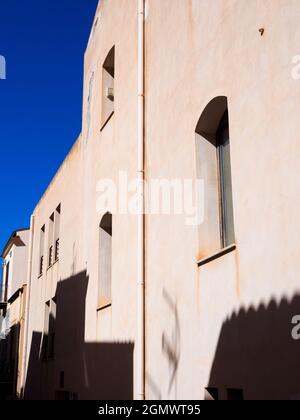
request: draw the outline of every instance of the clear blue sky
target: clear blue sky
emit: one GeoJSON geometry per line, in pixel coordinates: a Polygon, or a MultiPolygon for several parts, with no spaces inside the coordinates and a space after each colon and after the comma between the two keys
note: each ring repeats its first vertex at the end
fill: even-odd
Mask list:
{"type": "Polygon", "coordinates": [[[81,122],[83,71],[83,58],[98,0],[0,0],[0,54],[6,58],[7,66],[7,80],[0,80],[0,142],[1,146],[0,161],[1,190],[0,209],[0,248],[1,252],[12,230],[29,226],[30,216],[39,199],[77,137],[81,130],[81,122]]]}

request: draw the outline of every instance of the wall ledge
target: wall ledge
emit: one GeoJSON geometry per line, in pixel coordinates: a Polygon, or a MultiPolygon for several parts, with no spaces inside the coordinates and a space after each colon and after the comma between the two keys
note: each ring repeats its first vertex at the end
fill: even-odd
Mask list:
{"type": "Polygon", "coordinates": [[[205,258],[198,261],[197,262],[198,267],[200,267],[209,263],[227,254],[236,250],[236,244],[233,244],[229,246],[225,248],[224,248],[217,252],[205,258]]]}

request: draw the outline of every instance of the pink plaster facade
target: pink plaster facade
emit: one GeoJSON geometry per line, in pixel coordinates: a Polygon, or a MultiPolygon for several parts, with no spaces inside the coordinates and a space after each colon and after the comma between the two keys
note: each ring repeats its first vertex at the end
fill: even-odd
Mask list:
{"type": "MultiPolygon", "coordinates": [[[[292,58],[300,52],[300,4],[298,0],[147,0],[146,5],[145,38],[145,109],[145,178],[193,179],[197,177],[195,140],[197,123],[207,104],[215,97],[226,96],[228,102],[235,229],[235,246],[223,255],[217,255],[221,248],[211,243],[208,251],[196,226],[186,226],[182,216],[147,215],[145,236],[146,288],[146,365],[145,379],[147,399],[203,399],[208,396],[206,388],[220,399],[299,398],[297,353],[300,345],[291,338],[291,319],[297,312],[300,289],[298,236],[300,231],[299,132],[300,81],[292,77],[292,58]],[[197,264],[205,257],[215,257],[205,263],[197,264]]],[[[117,181],[119,171],[127,171],[129,177],[136,177],[137,101],[137,2],[133,0],[101,0],[85,55],[84,69],[83,124],[81,135],[34,211],[33,240],[28,339],[26,398],[131,399],[136,395],[136,356],[137,304],[136,299],[137,230],[136,216],[113,214],[112,265],[112,304],[99,310],[97,303],[99,263],[99,225],[102,215],[96,211],[97,181],[107,178],[117,181]],[[102,130],[102,66],[108,53],[114,45],[115,50],[114,113],[102,130]],[[49,217],[61,205],[59,260],[47,267],[49,217]],[[55,300],[55,355],[42,360],[45,337],[45,304],[55,300]],[[45,226],[45,267],[40,276],[40,231],[45,226]]],[[[213,212],[208,206],[205,217],[210,218],[213,212]]]]}

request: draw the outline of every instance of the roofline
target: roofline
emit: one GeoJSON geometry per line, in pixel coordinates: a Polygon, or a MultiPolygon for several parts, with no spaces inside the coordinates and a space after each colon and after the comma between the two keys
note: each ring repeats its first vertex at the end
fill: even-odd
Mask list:
{"type": "Polygon", "coordinates": [[[72,145],[69,151],[65,156],[52,178],[48,184],[40,198],[36,204],[33,210],[33,215],[36,212],[39,206],[58,177],[73,151],[80,143],[82,139],[82,132],[80,132],[80,133],[76,140],[72,145]]]}
{"type": "Polygon", "coordinates": [[[31,229],[29,228],[21,228],[23,229],[18,229],[14,231],[13,232],[6,243],[3,249],[1,254],[1,258],[5,258],[8,252],[8,250],[13,243],[15,238],[17,237],[17,233],[20,232],[28,231],[31,229]]]}
{"type": "Polygon", "coordinates": [[[93,36],[95,27],[96,19],[98,19],[99,16],[98,15],[99,12],[102,7],[102,1],[100,0],[98,2],[94,16],[94,18],[91,27],[87,44],[85,50],[85,55],[89,47],[91,40],[93,36]]]}

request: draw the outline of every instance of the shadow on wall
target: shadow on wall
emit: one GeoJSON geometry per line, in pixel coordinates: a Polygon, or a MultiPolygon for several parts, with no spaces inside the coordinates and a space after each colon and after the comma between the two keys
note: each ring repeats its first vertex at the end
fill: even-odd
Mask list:
{"type": "Polygon", "coordinates": [[[169,293],[166,289],[163,289],[162,297],[164,303],[168,309],[168,315],[166,318],[169,322],[167,327],[164,328],[161,338],[161,348],[163,357],[161,361],[160,368],[161,372],[164,368],[163,366],[166,362],[168,369],[166,377],[165,375],[167,389],[163,389],[161,384],[153,378],[149,371],[146,372],[146,385],[150,392],[151,398],[158,400],[163,400],[163,395],[167,395],[167,398],[175,400],[178,398],[177,388],[178,384],[178,371],[181,354],[181,331],[180,322],[177,305],[177,301],[169,293]]]}
{"type": "Polygon", "coordinates": [[[222,327],[210,376],[208,394],[214,399],[278,399],[300,399],[300,341],[292,339],[292,329],[296,326],[291,324],[294,315],[300,315],[300,297],[296,296],[289,302],[284,298],[278,305],[274,300],[266,307],[262,305],[257,309],[241,310],[225,322],[222,327]]]}
{"type": "Polygon", "coordinates": [[[10,328],[9,332],[5,338],[0,339],[0,400],[11,400],[17,398],[16,394],[18,367],[18,349],[19,343],[20,327],[19,323],[14,325],[10,328]]]}
{"type": "Polygon", "coordinates": [[[177,304],[172,298],[164,288],[163,293],[163,297],[166,304],[168,306],[169,312],[173,319],[173,328],[169,331],[164,331],[162,337],[162,351],[164,355],[168,361],[169,367],[169,375],[168,394],[170,395],[174,387],[175,396],[177,399],[177,375],[178,367],[180,359],[181,348],[180,331],[180,325],[177,304]]]}
{"type": "Polygon", "coordinates": [[[45,323],[48,334],[43,334],[33,331],[25,390],[25,399],[65,399],[98,400],[111,399],[128,400],[133,399],[133,343],[85,343],[85,303],[88,284],[88,278],[86,271],[58,283],[55,299],[49,305],[50,310],[49,323],[45,323]],[[51,310],[55,305],[55,310],[51,310]]]}

